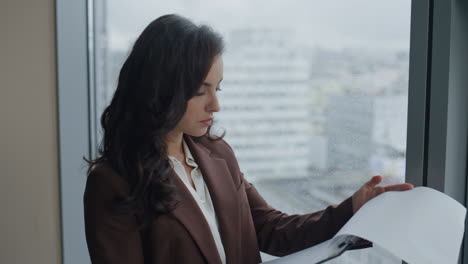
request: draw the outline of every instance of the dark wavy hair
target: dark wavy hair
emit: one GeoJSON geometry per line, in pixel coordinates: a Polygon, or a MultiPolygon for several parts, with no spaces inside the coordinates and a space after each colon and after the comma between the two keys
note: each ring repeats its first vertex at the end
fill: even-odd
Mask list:
{"type": "MultiPolygon", "coordinates": [[[[101,123],[103,130],[103,137],[99,147],[99,158],[92,160],[86,160],[89,166],[88,175],[96,165],[107,163],[130,184],[130,195],[116,199],[113,208],[120,213],[136,215],[140,221],[140,227],[145,226],[158,216],[169,213],[176,205],[175,187],[171,179],[171,169],[168,158],[165,137],[169,131],[174,129],[185,113],[188,100],[194,96],[206,77],[216,56],[222,54],[224,46],[222,37],[206,25],[199,26],[187,19],[178,15],[171,14],[159,17],[148,25],[136,41],[120,72],[117,87],[110,104],[105,109],[101,117],[101,123]]],[[[210,136],[210,128],[204,136],[214,140],[222,137],[217,138],[210,136]]]]}

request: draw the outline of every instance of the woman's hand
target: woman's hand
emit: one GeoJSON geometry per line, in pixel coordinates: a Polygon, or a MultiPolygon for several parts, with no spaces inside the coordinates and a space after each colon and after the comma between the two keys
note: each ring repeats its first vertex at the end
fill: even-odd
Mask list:
{"type": "Polygon", "coordinates": [[[413,185],[407,183],[387,186],[383,187],[377,186],[382,180],[382,176],[374,176],[366,183],[359,189],[354,193],[352,197],[353,213],[357,212],[366,202],[379,195],[387,191],[402,191],[409,190],[413,189],[413,185]]]}

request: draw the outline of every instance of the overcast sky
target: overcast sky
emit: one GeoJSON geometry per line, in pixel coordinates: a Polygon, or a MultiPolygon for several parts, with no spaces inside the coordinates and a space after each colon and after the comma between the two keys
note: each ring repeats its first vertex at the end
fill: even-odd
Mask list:
{"type": "Polygon", "coordinates": [[[229,31],[234,28],[244,27],[261,28],[283,28],[295,30],[293,42],[298,42],[308,45],[317,45],[334,48],[353,47],[372,49],[390,49],[409,50],[410,14],[411,0],[394,0],[390,1],[374,0],[209,0],[175,0],[171,1],[151,0],[132,1],[128,0],[107,0],[107,20],[110,40],[112,47],[120,49],[127,49],[148,23],[161,15],[171,13],[177,13],[191,19],[195,22],[208,24],[229,39],[229,31]]]}

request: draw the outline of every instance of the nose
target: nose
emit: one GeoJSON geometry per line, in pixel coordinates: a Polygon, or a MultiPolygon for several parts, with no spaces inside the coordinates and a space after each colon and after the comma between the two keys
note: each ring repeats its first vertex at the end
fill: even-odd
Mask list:
{"type": "Polygon", "coordinates": [[[219,112],[220,110],[220,106],[218,98],[216,94],[213,94],[211,97],[211,98],[208,105],[207,106],[207,111],[212,112],[219,112]]]}

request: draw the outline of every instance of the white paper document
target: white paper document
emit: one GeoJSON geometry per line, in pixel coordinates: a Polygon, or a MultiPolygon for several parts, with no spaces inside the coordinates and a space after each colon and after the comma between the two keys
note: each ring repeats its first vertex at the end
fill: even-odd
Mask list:
{"type": "Polygon", "coordinates": [[[387,250],[410,264],[425,264],[432,263],[457,264],[465,226],[466,208],[455,200],[445,194],[433,189],[425,187],[418,187],[409,191],[384,193],[367,202],[342,228],[332,239],[310,248],[301,251],[266,263],[272,264],[289,263],[318,263],[340,251],[339,245],[344,246],[342,242],[358,237],[368,240],[387,250]]]}

